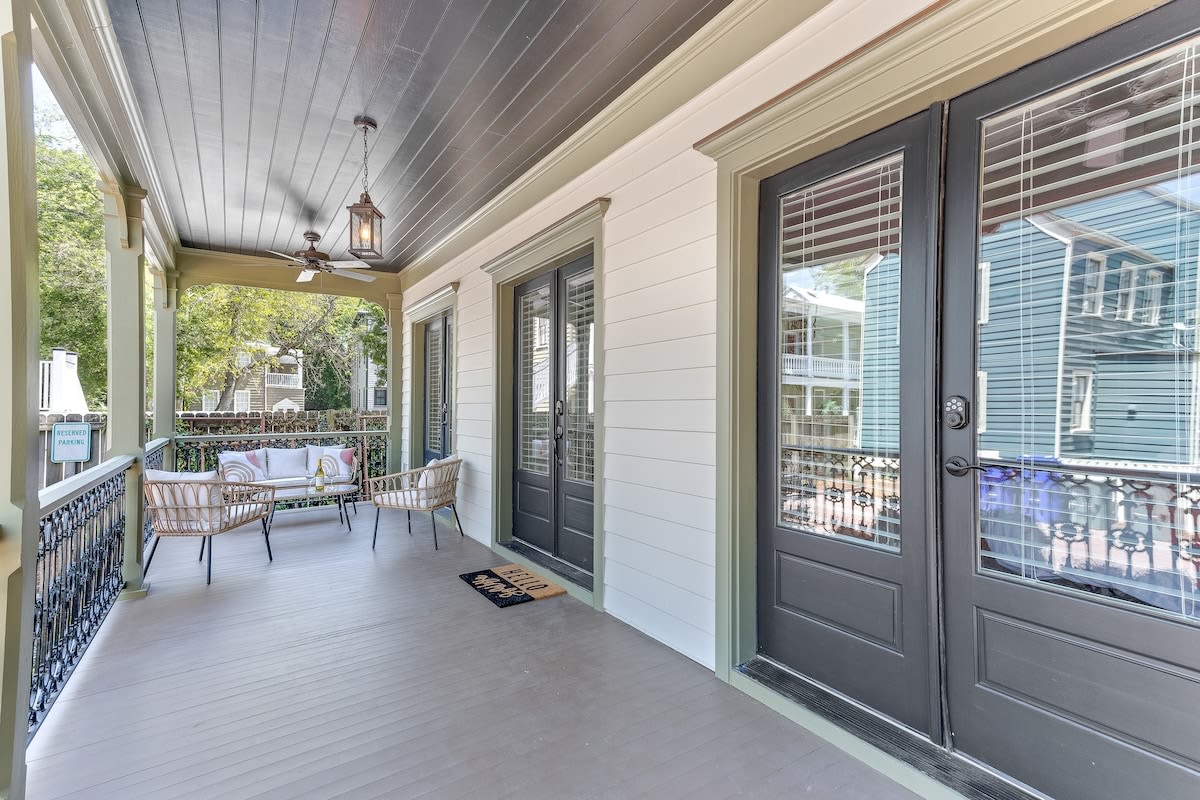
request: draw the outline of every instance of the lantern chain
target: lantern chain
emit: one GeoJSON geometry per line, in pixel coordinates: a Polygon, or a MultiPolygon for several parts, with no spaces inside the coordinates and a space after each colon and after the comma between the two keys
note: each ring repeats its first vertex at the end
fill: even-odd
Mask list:
{"type": "Polygon", "coordinates": [[[368,147],[367,142],[368,126],[364,124],[362,127],[363,135],[363,193],[368,194],[368,147]]]}

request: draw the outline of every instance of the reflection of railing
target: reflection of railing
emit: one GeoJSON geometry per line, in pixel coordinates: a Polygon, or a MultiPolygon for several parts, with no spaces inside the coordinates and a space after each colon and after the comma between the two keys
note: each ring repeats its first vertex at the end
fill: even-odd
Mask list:
{"type": "Polygon", "coordinates": [[[985,564],[1035,580],[1049,580],[1194,616],[1200,579],[1200,475],[1182,472],[1152,471],[1116,466],[1063,465],[1047,460],[986,462],[980,477],[980,524],[985,564]]]}
{"type": "MultiPolygon", "coordinates": [[[[360,481],[387,475],[388,431],[361,431],[258,434],[231,436],[180,436],[175,439],[176,469],[183,471],[208,471],[218,469],[218,453],[229,450],[248,451],[263,448],[295,448],[314,445],[357,449],[360,468],[360,481]]],[[[335,498],[305,502],[323,503],[333,502],[335,498]]]]}
{"type": "Polygon", "coordinates": [[[783,375],[791,377],[815,377],[845,380],[862,380],[862,362],[816,356],[784,354],[782,358],[783,375]]]}
{"type": "Polygon", "coordinates": [[[806,447],[783,447],[780,489],[782,522],[819,533],[849,537],[869,542],[888,549],[898,549],[900,537],[900,513],[899,454],[894,452],[872,452],[850,449],[806,447]]]}
{"type": "Polygon", "coordinates": [[[133,457],[121,457],[107,461],[40,492],[41,515],[35,573],[32,668],[28,722],[31,732],[39,725],[121,591],[124,542],[126,474],[135,463],[133,457]]]}
{"type": "Polygon", "coordinates": [[[266,375],[266,386],[273,388],[277,387],[290,388],[302,388],[302,377],[300,373],[280,373],[268,372],[266,375]]]}

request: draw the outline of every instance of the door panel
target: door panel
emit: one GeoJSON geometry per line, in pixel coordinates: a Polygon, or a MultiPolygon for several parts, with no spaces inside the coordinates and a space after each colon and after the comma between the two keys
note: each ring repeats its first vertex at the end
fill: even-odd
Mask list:
{"type": "Polygon", "coordinates": [[[575,570],[591,574],[594,560],[593,512],[594,504],[594,346],[595,308],[592,260],[589,256],[516,288],[517,352],[517,463],[515,471],[514,537],[575,570]]]}
{"type": "Polygon", "coordinates": [[[930,111],[763,182],[760,201],[759,392],[759,643],[762,653],[921,732],[937,731],[930,661],[928,574],[929,535],[925,496],[930,458],[926,409],[930,323],[925,309],[929,234],[927,215],[935,117],[930,111]]]}
{"type": "Polygon", "coordinates": [[[448,312],[424,323],[424,367],[425,371],[424,408],[424,439],[423,452],[425,462],[446,457],[451,450],[449,402],[452,396],[451,389],[452,368],[449,355],[452,350],[452,317],[448,312]]]}
{"type": "Polygon", "coordinates": [[[516,295],[516,426],[516,463],[514,467],[514,536],[538,548],[552,553],[555,545],[555,508],[551,467],[553,458],[552,415],[554,399],[554,350],[552,346],[553,305],[551,276],[518,287],[516,295]]]}
{"type": "Polygon", "coordinates": [[[943,452],[981,468],[944,475],[948,695],[955,747],[1057,798],[1194,796],[1200,784],[1200,617],[1197,600],[1200,541],[1200,454],[1197,447],[1197,350],[1200,165],[1194,165],[1200,37],[1160,46],[1195,26],[1200,3],[1176,3],[957,99],[950,106],[942,363],[946,392],[973,397],[974,424],[958,430],[943,426],[943,452]]]}

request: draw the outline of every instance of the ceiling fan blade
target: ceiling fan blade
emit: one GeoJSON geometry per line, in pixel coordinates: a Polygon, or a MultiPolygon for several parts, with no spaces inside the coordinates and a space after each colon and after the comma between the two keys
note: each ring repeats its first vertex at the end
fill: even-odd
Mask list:
{"type": "Polygon", "coordinates": [[[267,250],[266,252],[270,253],[277,256],[293,261],[297,263],[304,263],[301,259],[296,258],[294,255],[282,253],[277,251],[267,250]]]}
{"type": "Polygon", "coordinates": [[[296,282],[311,282],[316,274],[316,270],[311,270],[306,268],[301,271],[297,277],[296,282]]]}
{"type": "Polygon", "coordinates": [[[338,276],[364,282],[372,282],[376,280],[375,276],[352,271],[348,271],[339,269],[332,274],[338,275],[338,276]]]}
{"type": "Polygon", "coordinates": [[[344,260],[340,261],[327,261],[326,264],[331,267],[339,269],[370,269],[371,265],[358,260],[344,260]]]}

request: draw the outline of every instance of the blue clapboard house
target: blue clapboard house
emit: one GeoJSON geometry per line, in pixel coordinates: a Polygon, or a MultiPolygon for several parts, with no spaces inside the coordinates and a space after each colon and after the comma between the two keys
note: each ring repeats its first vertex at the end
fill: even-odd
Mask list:
{"type": "MultiPolygon", "coordinates": [[[[984,231],[980,248],[978,313],[979,341],[976,416],[981,457],[1006,460],[1026,457],[1135,461],[1151,464],[1196,464],[1200,459],[1193,385],[1196,379],[1197,251],[1200,246],[1200,211],[1175,195],[1151,186],[1003,221],[984,231]]],[[[889,255],[865,275],[862,362],[861,446],[889,450],[898,447],[898,378],[896,360],[900,259],[889,255]]]]}

